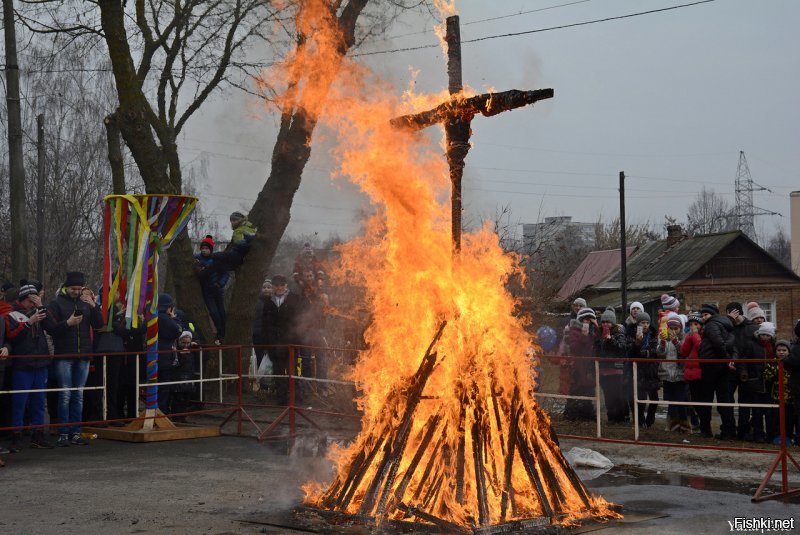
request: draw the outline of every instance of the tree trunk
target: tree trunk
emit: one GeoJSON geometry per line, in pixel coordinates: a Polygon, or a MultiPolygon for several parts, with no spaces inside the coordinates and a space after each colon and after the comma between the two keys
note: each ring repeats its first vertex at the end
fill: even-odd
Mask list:
{"type": "MultiPolygon", "coordinates": [[[[148,194],[182,194],[182,183],[178,156],[173,131],[166,125],[160,124],[143,91],[134,66],[124,23],[125,17],[123,4],[117,0],[101,0],[99,4],[101,11],[101,22],[109,52],[120,106],[114,114],[116,124],[137,165],[148,194]],[[158,133],[159,139],[155,138],[154,131],[158,133]]],[[[175,298],[179,308],[187,312],[208,341],[211,335],[210,322],[203,302],[199,283],[192,270],[192,245],[187,233],[183,233],[171,246],[171,254],[167,255],[168,277],[175,290],[175,298]]]]}
{"type": "Polygon", "coordinates": [[[108,115],[104,121],[106,132],[108,151],[108,157],[112,173],[112,187],[114,195],[124,195],[126,191],[124,171],[124,164],[120,144],[120,134],[114,115],[108,115]]]}
{"type": "Polygon", "coordinates": [[[9,160],[10,224],[11,230],[12,279],[16,284],[20,279],[29,277],[29,268],[27,227],[28,223],[25,195],[25,175],[23,155],[23,137],[21,121],[21,112],[19,82],[13,0],[3,0],[3,11],[6,57],[6,80],[8,124],[9,160]]]}
{"type": "MultiPolygon", "coordinates": [[[[254,316],[255,306],[263,280],[269,272],[270,266],[278,245],[290,220],[290,210],[294,196],[300,184],[303,170],[311,154],[311,139],[318,119],[306,110],[323,108],[322,102],[306,103],[302,97],[293,109],[285,112],[273,151],[271,172],[263,188],[250,211],[249,218],[258,230],[243,266],[237,271],[231,302],[237,305],[229,312],[226,339],[226,343],[251,344],[251,327],[254,316]]],[[[356,21],[368,0],[351,0],[341,12],[339,23],[342,39],[337,50],[340,63],[354,42],[356,21]]],[[[338,71],[337,67],[329,71],[333,74],[327,79],[317,80],[318,87],[325,91],[315,94],[326,94],[338,71]]],[[[301,73],[310,77],[319,76],[319,73],[301,73]]],[[[304,46],[300,40],[297,46],[304,46]]]]}

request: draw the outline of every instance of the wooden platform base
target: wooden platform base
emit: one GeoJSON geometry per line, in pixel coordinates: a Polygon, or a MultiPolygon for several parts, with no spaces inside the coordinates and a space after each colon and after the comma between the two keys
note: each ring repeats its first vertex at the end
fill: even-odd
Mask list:
{"type": "Polygon", "coordinates": [[[158,410],[150,411],[143,411],[139,417],[152,417],[148,420],[137,420],[124,427],[109,427],[105,428],[91,427],[84,427],[82,431],[96,434],[98,438],[131,442],[152,442],[201,438],[220,436],[220,428],[216,426],[198,426],[186,424],[176,424],[171,421],[158,410]]]}

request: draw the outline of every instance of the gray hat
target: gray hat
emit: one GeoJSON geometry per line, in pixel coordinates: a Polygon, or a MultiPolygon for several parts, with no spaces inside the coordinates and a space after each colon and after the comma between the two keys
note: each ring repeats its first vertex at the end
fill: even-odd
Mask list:
{"type": "Polygon", "coordinates": [[[639,323],[643,321],[645,321],[650,322],[651,320],[650,315],[644,311],[639,313],[636,317],[636,322],[639,323]]]}
{"type": "Polygon", "coordinates": [[[572,304],[574,305],[578,305],[582,308],[586,308],[588,305],[587,306],[587,301],[584,299],[579,297],[574,300],[572,304]]]}
{"type": "Polygon", "coordinates": [[[607,307],[601,316],[601,322],[608,322],[613,324],[617,323],[616,313],[613,307],[607,307]]]}
{"type": "Polygon", "coordinates": [[[581,321],[586,318],[596,319],[596,315],[594,311],[590,308],[585,307],[580,309],[577,314],[577,321],[581,321]]]}
{"type": "Polygon", "coordinates": [[[791,344],[792,343],[787,340],[783,339],[775,341],[775,346],[776,350],[779,345],[783,345],[784,346],[791,351],[791,344]]]}

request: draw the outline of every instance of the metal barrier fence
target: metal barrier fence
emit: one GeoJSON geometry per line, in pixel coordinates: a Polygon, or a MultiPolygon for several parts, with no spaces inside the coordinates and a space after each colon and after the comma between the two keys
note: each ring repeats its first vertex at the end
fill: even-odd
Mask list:
{"type": "MultiPolygon", "coordinates": [[[[18,390],[0,390],[0,395],[12,395],[21,393],[102,390],[103,416],[101,420],[73,422],[64,422],[16,427],[0,427],[2,431],[140,421],[156,416],[108,419],[108,359],[135,356],[135,385],[138,406],[140,388],[147,386],[169,387],[190,384],[199,384],[197,402],[219,408],[195,410],[166,414],[172,417],[221,413],[227,415],[219,425],[223,428],[234,416],[238,417],[236,436],[244,436],[244,423],[248,422],[255,430],[255,436],[259,441],[292,438],[297,437],[297,420],[298,416],[319,430],[323,429],[312,419],[314,415],[361,419],[358,414],[301,407],[297,403],[297,383],[335,384],[356,387],[355,382],[316,376],[316,369],[312,369],[313,376],[300,375],[299,361],[304,357],[300,352],[327,354],[338,352],[357,353],[354,349],[289,345],[285,346],[209,346],[187,350],[199,357],[198,378],[150,383],[140,381],[140,352],[131,352],[108,354],[46,355],[55,359],[65,358],[88,357],[101,358],[103,365],[103,381],[99,386],[18,390]],[[245,383],[263,380],[286,381],[286,405],[244,402],[245,383]],[[258,350],[271,350],[288,350],[288,373],[261,374],[245,372],[245,354],[248,364],[258,350]],[[252,409],[281,408],[280,414],[263,429],[252,415],[252,409]],[[224,401],[225,383],[234,384],[236,388],[236,402],[224,401]],[[207,361],[215,357],[219,374],[214,377],[205,377],[207,361]],[[210,400],[206,387],[210,383],[216,383],[217,401],[210,400]],[[233,355],[235,372],[224,372],[226,360],[233,355]],[[288,425],[288,434],[276,434],[277,427],[286,421],[288,425]]],[[[548,354],[540,357],[554,361],[591,361],[594,369],[594,396],[535,391],[534,395],[539,398],[594,401],[596,436],[559,435],[564,438],[615,443],[773,454],[773,449],[749,448],[639,441],[638,406],[650,404],[655,400],[638,399],[638,364],[663,362],[676,363],[674,359],[648,359],[571,357],[548,354]],[[632,366],[631,380],[633,407],[633,440],[602,438],[600,362],[630,362],[632,366]]],[[[700,402],[657,400],[656,405],[697,406],[778,409],[779,417],[780,450],[753,498],[756,501],[800,493],[800,489],[790,490],[788,483],[788,463],[792,462],[799,471],[800,466],[787,450],[784,392],[784,370],[782,362],[777,361],[778,369],[779,400],[778,404],[700,402]],[[766,496],[762,493],[780,463],[782,492],[766,496]]],[[[774,362],[764,359],[740,359],[735,361],[723,360],[702,360],[703,364],[736,362],[753,363],[774,362]]],[[[6,358],[7,364],[15,359],[38,358],[43,356],[12,356],[6,358]]],[[[170,349],[158,352],[174,354],[175,350],[170,349]]]]}
{"type": "Polygon", "coordinates": [[[778,403],[741,403],[737,401],[730,403],[715,401],[708,402],[692,401],[671,401],[664,399],[652,400],[639,398],[638,381],[638,365],[644,363],[650,364],[659,363],[685,364],[687,359],[645,358],[611,358],[577,357],[549,354],[545,354],[540,358],[561,364],[573,362],[591,362],[594,366],[594,396],[566,394],[558,394],[536,391],[534,395],[540,398],[586,400],[594,402],[596,429],[596,436],[572,435],[558,435],[563,438],[613,443],[669,447],[775,454],[776,450],[761,448],[749,448],[647,441],[640,441],[639,406],[653,404],[657,405],[694,407],[703,406],[712,407],[751,408],[777,409],[779,427],[778,431],[780,449],[753,497],[754,502],[800,494],[800,489],[790,489],[788,482],[788,463],[791,462],[800,472],[800,465],[787,450],[785,389],[784,382],[785,369],[782,360],[756,359],[700,359],[699,364],[773,363],[777,365],[778,403]],[[610,439],[602,437],[600,370],[600,364],[611,362],[632,363],[630,377],[632,408],[633,440],[610,439]],[[777,468],[779,463],[781,467],[781,492],[769,495],[762,494],[777,468]]]}

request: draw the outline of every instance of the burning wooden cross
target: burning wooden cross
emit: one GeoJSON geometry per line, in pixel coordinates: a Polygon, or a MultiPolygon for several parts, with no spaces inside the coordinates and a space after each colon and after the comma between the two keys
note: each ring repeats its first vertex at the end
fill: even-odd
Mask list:
{"type": "Polygon", "coordinates": [[[390,122],[394,127],[415,130],[420,130],[438,123],[444,123],[447,145],[447,158],[450,171],[451,186],[452,237],[454,252],[460,252],[462,200],[461,186],[465,159],[470,147],[469,141],[471,121],[478,112],[487,117],[554,97],[553,89],[526,91],[512,90],[496,93],[488,93],[472,97],[458,96],[463,90],[461,60],[459,16],[451,16],[446,19],[446,40],[448,47],[448,65],[449,93],[453,98],[428,111],[394,118],[390,122]]]}

